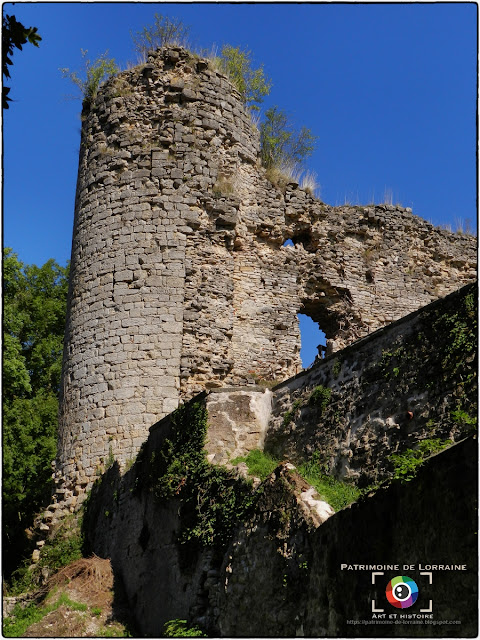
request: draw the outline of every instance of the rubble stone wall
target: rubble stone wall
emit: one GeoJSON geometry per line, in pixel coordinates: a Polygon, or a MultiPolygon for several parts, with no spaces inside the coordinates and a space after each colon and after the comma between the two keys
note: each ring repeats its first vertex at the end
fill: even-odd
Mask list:
{"type": "Polygon", "coordinates": [[[259,162],[259,134],[233,85],[211,63],[180,48],[167,48],[150,55],[146,64],[121,73],[104,85],[91,105],[84,107],[72,250],[70,291],[61,392],[60,429],[56,477],[61,495],[70,500],[84,491],[112,457],[123,467],[136,454],[152,423],[171,412],[183,400],[206,388],[253,384],[261,378],[283,380],[301,371],[298,312],[306,313],[321,325],[332,352],[475,278],[475,240],[438,229],[403,208],[389,205],[333,208],[321,202],[291,181],[281,188],[272,185],[259,162]],[[293,241],[294,247],[282,247],[287,238],[293,241]]]}
{"type": "Polygon", "coordinates": [[[363,487],[384,481],[393,471],[391,456],[416,447],[420,441],[435,439],[457,441],[476,428],[477,404],[477,352],[476,323],[478,294],[476,284],[471,284],[383,328],[324,360],[273,389],[272,413],[265,441],[265,450],[279,459],[287,459],[295,463],[315,456],[327,472],[339,478],[353,481],[363,487]]]}

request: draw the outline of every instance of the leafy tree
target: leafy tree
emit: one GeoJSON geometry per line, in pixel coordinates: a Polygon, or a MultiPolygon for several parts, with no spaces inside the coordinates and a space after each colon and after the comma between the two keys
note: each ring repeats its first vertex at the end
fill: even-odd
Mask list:
{"type": "Polygon", "coordinates": [[[240,93],[245,104],[254,110],[259,110],[258,104],[262,102],[265,96],[269,95],[272,84],[270,80],[264,75],[263,65],[256,69],[252,69],[251,62],[251,52],[229,45],[225,45],[222,49],[220,61],[222,67],[236,87],[240,93]]]}
{"type": "Polygon", "coordinates": [[[312,153],[315,147],[316,138],[307,127],[302,127],[299,131],[295,129],[285,112],[274,106],[266,111],[264,120],[260,126],[261,159],[262,163],[266,168],[297,167],[303,167],[305,161],[312,153]]]}
{"type": "Polygon", "coordinates": [[[88,50],[81,49],[81,53],[83,61],[83,69],[80,76],[77,71],[72,71],[68,68],[61,68],[60,70],[64,78],[70,79],[81,91],[84,106],[90,106],[97,94],[99,87],[110,77],[119,72],[119,68],[113,58],[107,58],[108,50],[98,56],[94,62],[87,58],[88,50]]]}
{"type": "Polygon", "coordinates": [[[24,529],[32,524],[33,516],[49,498],[51,483],[51,462],[55,457],[56,445],[58,401],[68,285],[68,267],[62,268],[51,259],[41,267],[24,265],[10,249],[4,249],[4,261],[3,396],[3,512],[4,534],[4,565],[7,573],[14,569],[26,544],[24,529]]]}
{"type": "Polygon", "coordinates": [[[131,33],[132,38],[135,50],[145,61],[149,51],[154,50],[159,47],[184,44],[188,37],[191,28],[183,24],[181,20],[177,19],[172,19],[157,13],[155,13],[153,26],[144,26],[143,29],[135,34],[131,33]]]}
{"type": "MultiPolygon", "coordinates": [[[[7,78],[11,77],[8,67],[13,64],[11,57],[15,47],[22,51],[22,46],[28,42],[37,47],[42,38],[37,32],[37,27],[32,27],[26,28],[22,23],[18,22],[14,16],[5,15],[3,19],[2,42],[2,74],[7,78]]],[[[7,110],[12,99],[8,97],[10,88],[3,85],[2,94],[2,107],[7,110]]]]}

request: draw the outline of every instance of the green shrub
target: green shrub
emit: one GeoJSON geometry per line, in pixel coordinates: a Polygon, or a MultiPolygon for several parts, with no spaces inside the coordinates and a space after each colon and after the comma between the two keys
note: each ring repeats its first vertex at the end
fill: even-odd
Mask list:
{"type": "Polygon", "coordinates": [[[312,154],[315,147],[316,138],[309,129],[303,127],[297,131],[285,112],[274,106],[266,111],[264,121],[260,126],[260,139],[261,149],[260,153],[262,164],[265,168],[282,170],[292,172],[294,167],[300,172],[307,158],[312,154]]]}
{"type": "Polygon", "coordinates": [[[315,387],[309,397],[308,402],[311,405],[317,406],[322,413],[327,406],[330,401],[331,395],[331,389],[320,385],[315,387]]]}
{"type": "Polygon", "coordinates": [[[208,637],[198,626],[189,626],[186,620],[173,619],[168,621],[164,624],[164,628],[163,632],[165,637],[208,637]]]}
{"type": "Polygon", "coordinates": [[[60,68],[62,76],[72,81],[74,85],[79,88],[82,96],[84,106],[87,107],[91,105],[97,94],[99,87],[110,77],[118,73],[119,69],[113,58],[107,58],[108,50],[99,56],[92,62],[87,58],[88,50],[81,50],[83,62],[83,67],[82,72],[72,71],[68,68],[60,68]]]}
{"type": "Polygon", "coordinates": [[[393,454],[388,457],[393,465],[393,479],[405,482],[412,480],[416,475],[420,467],[427,457],[442,450],[453,443],[449,440],[442,441],[438,439],[427,439],[420,442],[416,449],[407,449],[403,454],[393,454]]]}
{"type": "Polygon", "coordinates": [[[459,424],[470,426],[476,428],[477,422],[477,416],[471,416],[465,411],[461,409],[457,409],[450,414],[453,421],[459,424]]]}
{"type": "Polygon", "coordinates": [[[244,462],[247,464],[249,475],[257,477],[263,481],[271,474],[278,465],[279,461],[263,451],[257,449],[249,452],[247,456],[243,457],[239,457],[231,461],[231,464],[235,465],[244,462]]]}
{"type": "Polygon", "coordinates": [[[154,15],[154,22],[152,26],[144,26],[143,29],[135,34],[131,33],[135,51],[139,54],[141,58],[145,61],[149,51],[162,47],[170,45],[185,46],[190,32],[190,27],[183,24],[181,20],[172,18],[156,13],[154,15]]]}
{"type": "Polygon", "coordinates": [[[254,110],[259,110],[258,106],[270,92],[271,86],[271,81],[264,76],[263,65],[256,69],[252,69],[251,62],[251,52],[229,45],[225,45],[222,49],[220,60],[220,65],[224,72],[226,73],[241,95],[243,102],[254,110]]]}

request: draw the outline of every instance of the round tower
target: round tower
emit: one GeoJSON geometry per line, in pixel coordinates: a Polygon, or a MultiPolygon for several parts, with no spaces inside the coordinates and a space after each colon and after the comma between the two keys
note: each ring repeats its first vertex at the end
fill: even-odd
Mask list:
{"type": "MultiPolygon", "coordinates": [[[[91,106],[84,108],[72,247],[70,286],[61,393],[57,477],[62,477],[69,489],[86,487],[113,458],[124,464],[136,455],[151,425],[177,407],[180,397],[232,377],[235,358],[244,372],[250,367],[248,343],[234,345],[234,306],[235,278],[243,267],[234,268],[233,254],[241,200],[254,196],[253,179],[258,153],[258,133],[232,84],[208,62],[180,48],[163,48],[149,56],[148,63],[114,77],[102,87],[91,106]]],[[[281,365],[283,377],[293,371],[291,363],[281,365]]]]}

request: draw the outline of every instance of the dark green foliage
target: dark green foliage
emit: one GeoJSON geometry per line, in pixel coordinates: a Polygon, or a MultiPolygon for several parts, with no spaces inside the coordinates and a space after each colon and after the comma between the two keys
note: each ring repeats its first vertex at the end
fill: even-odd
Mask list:
{"type": "Polygon", "coordinates": [[[68,284],[68,268],[62,268],[51,259],[42,267],[23,265],[10,249],[4,249],[4,285],[3,422],[3,515],[4,537],[4,568],[8,574],[16,565],[25,542],[24,529],[32,524],[34,514],[50,498],[51,476],[51,461],[55,458],[58,408],[58,392],[60,380],[68,284]]]}
{"type": "Polygon", "coordinates": [[[186,620],[174,619],[168,621],[164,624],[164,628],[163,632],[165,637],[208,637],[198,626],[189,626],[186,620]]]}
{"type": "Polygon", "coordinates": [[[227,544],[238,521],[246,517],[253,503],[254,497],[250,485],[243,481],[237,480],[226,469],[209,464],[206,458],[204,447],[207,425],[207,411],[200,402],[185,404],[175,411],[171,419],[171,432],[160,450],[151,454],[149,467],[148,482],[157,498],[162,501],[178,497],[181,503],[180,512],[182,525],[178,542],[207,546],[213,545],[221,547],[227,544]]]}
{"type": "MultiPolygon", "coordinates": [[[[18,22],[14,16],[5,15],[3,18],[2,41],[2,73],[6,78],[10,78],[9,66],[13,64],[11,57],[15,47],[22,51],[22,46],[28,42],[37,47],[42,38],[38,35],[36,27],[30,27],[26,28],[22,23],[18,22]]],[[[3,85],[2,94],[2,108],[8,109],[11,99],[8,95],[10,88],[3,85]]]]}
{"type": "Polygon", "coordinates": [[[427,457],[442,450],[452,444],[451,440],[442,441],[438,439],[429,439],[421,441],[415,449],[407,449],[403,454],[392,454],[389,458],[393,465],[393,479],[405,482],[412,480],[416,475],[419,468],[427,457]]]}
{"type": "Polygon", "coordinates": [[[311,405],[314,405],[320,409],[320,413],[324,411],[330,401],[331,395],[331,389],[320,385],[315,387],[310,396],[307,402],[311,405]]]}
{"type": "Polygon", "coordinates": [[[316,138],[309,129],[303,127],[298,131],[289,120],[287,113],[275,106],[266,111],[265,118],[260,127],[261,159],[263,166],[267,168],[280,168],[285,167],[290,169],[303,167],[306,159],[311,155],[315,147],[316,138]]]}

